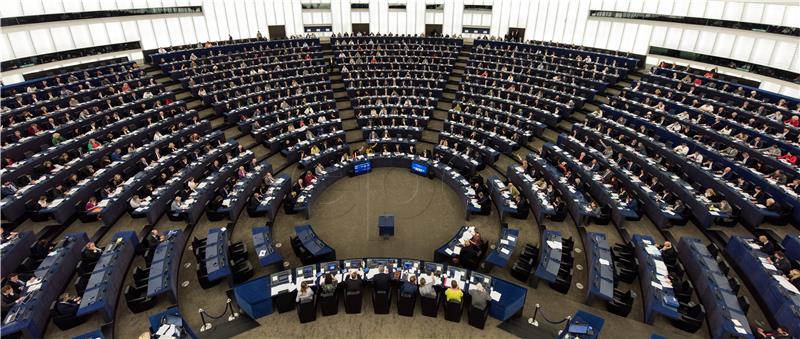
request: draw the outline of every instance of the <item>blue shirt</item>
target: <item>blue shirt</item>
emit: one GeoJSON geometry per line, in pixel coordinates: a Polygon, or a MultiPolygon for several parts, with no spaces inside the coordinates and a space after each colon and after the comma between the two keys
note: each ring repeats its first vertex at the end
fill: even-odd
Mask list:
{"type": "Polygon", "coordinates": [[[401,285],[400,293],[401,295],[405,294],[412,295],[416,294],[417,290],[417,285],[409,282],[404,282],[402,286],[401,285]]]}

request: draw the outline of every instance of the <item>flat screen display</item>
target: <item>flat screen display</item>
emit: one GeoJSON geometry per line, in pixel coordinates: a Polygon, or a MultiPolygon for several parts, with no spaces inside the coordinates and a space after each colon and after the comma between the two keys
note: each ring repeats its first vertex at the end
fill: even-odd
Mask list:
{"type": "Polygon", "coordinates": [[[420,175],[427,176],[429,172],[429,165],[425,163],[413,161],[411,164],[411,171],[415,173],[420,175]]]}
{"type": "Polygon", "coordinates": [[[371,166],[371,161],[362,161],[364,162],[359,162],[354,164],[354,173],[355,175],[359,175],[370,172],[372,167],[371,166]]]}

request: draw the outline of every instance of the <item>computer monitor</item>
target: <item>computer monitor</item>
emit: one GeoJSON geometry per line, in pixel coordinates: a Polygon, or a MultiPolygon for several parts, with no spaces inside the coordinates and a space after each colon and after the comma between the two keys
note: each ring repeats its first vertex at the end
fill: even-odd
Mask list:
{"type": "Polygon", "coordinates": [[[420,162],[414,161],[411,162],[411,166],[410,168],[412,172],[418,174],[418,175],[427,176],[429,172],[429,164],[420,162]]]}
{"type": "Polygon", "coordinates": [[[371,161],[363,161],[354,164],[354,175],[359,175],[364,174],[370,172],[372,168],[371,163],[371,161]]]}

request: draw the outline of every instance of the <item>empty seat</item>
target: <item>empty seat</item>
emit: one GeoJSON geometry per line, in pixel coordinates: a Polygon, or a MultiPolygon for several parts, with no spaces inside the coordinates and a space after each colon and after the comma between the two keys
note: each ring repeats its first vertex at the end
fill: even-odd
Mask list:
{"type": "Polygon", "coordinates": [[[701,327],[705,318],[705,310],[701,304],[682,304],[679,306],[678,310],[681,315],[680,319],[674,319],[670,322],[676,327],[687,332],[694,333],[701,327]]]}
{"type": "Polygon", "coordinates": [[[233,263],[232,268],[233,279],[236,284],[244,282],[253,277],[254,273],[254,269],[251,263],[245,258],[243,258],[233,263]]]}
{"type": "Polygon", "coordinates": [[[743,313],[743,314],[747,315],[750,305],[749,299],[746,296],[742,295],[737,298],[741,309],[743,313]]]}
{"type": "Polygon", "coordinates": [[[51,305],[50,310],[51,317],[54,323],[59,329],[64,330],[68,330],[82,324],[87,320],[87,316],[83,316],[79,317],[74,314],[63,315],[58,312],[56,308],[58,301],[54,301],[51,305]]]}
{"type": "Polygon", "coordinates": [[[618,315],[626,318],[631,311],[634,299],[634,296],[631,290],[623,293],[616,289],[614,291],[614,296],[612,300],[606,303],[606,309],[610,312],[618,315]]]}
{"type": "Polygon", "coordinates": [[[139,280],[148,279],[149,277],[149,268],[145,269],[142,268],[138,266],[134,268],[133,272],[133,276],[134,280],[139,280]]]}
{"type": "Polygon", "coordinates": [[[126,286],[124,294],[128,308],[130,309],[132,313],[139,313],[150,309],[155,306],[156,299],[151,298],[147,297],[147,290],[146,286],[137,288],[132,286],[126,286]]]}
{"type": "Polygon", "coordinates": [[[472,326],[480,329],[484,328],[486,320],[487,320],[491,304],[486,303],[488,304],[482,309],[472,306],[469,307],[468,314],[468,323],[472,326]]]}

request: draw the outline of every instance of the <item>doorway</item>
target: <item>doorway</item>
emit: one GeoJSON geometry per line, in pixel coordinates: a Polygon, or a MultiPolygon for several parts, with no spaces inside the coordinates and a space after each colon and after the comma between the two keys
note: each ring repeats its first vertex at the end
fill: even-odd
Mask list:
{"type": "Polygon", "coordinates": [[[356,23],[352,24],[352,32],[355,34],[362,33],[360,34],[365,35],[369,34],[370,28],[370,24],[354,24],[356,23]]]}
{"type": "Polygon", "coordinates": [[[517,41],[522,41],[524,40],[525,32],[525,28],[509,28],[508,34],[504,37],[508,40],[517,41]]]}
{"type": "Polygon", "coordinates": [[[425,27],[425,35],[428,36],[435,36],[442,35],[442,30],[443,25],[437,24],[426,24],[425,27]]]}
{"type": "Polygon", "coordinates": [[[286,33],[285,26],[281,25],[276,25],[272,26],[268,26],[269,38],[272,40],[286,39],[286,33]]]}

